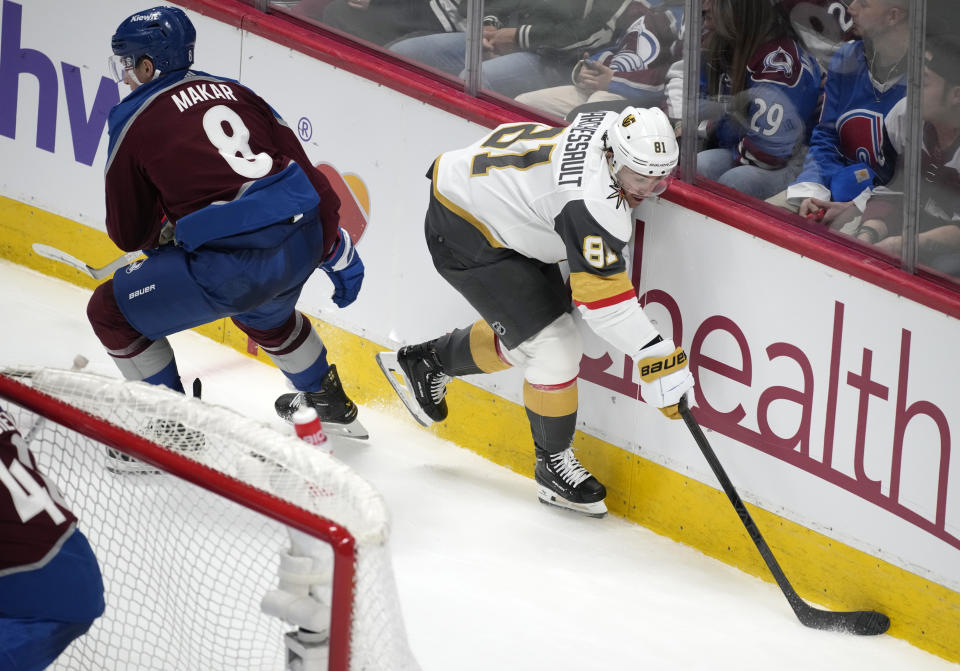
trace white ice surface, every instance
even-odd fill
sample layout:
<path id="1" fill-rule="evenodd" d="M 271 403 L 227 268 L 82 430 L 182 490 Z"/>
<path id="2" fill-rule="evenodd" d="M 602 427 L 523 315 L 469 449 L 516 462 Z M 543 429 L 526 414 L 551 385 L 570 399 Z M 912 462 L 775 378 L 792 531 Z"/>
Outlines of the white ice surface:
<path id="1" fill-rule="evenodd" d="M 533 482 L 422 430 L 397 403 L 389 408 L 361 407 L 361 418 L 372 436 L 368 442 L 340 440 L 334 453 L 382 491 L 393 516 L 393 560 L 410 643 L 424 671 L 618 671 L 622 669 L 775 670 L 957 671 L 958 666 L 890 637 L 862 637 L 809 630 L 798 623 L 778 588 L 620 518 L 590 519 L 539 505 Z M 0 260 L 2 328 L 0 364 L 29 364 L 69 368 L 78 352 L 90 359 L 88 370 L 119 376 L 84 317 L 89 291 Z M 184 382 L 202 379 L 204 398 L 288 429 L 273 416 L 273 400 L 288 389 L 280 372 L 191 332 L 171 336 Z M 345 386 L 350 390 L 349 370 L 342 370 Z"/>

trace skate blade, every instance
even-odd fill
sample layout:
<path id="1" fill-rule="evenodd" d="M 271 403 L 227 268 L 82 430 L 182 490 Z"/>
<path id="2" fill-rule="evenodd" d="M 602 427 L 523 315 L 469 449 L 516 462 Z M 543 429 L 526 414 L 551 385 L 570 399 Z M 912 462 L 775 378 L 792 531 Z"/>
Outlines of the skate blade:
<path id="1" fill-rule="evenodd" d="M 386 378 L 410 413 L 418 423 L 425 427 L 431 426 L 434 422 L 421 408 L 412 390 L 412 383 L 398 364 L 396 352 L 381 352 L 376 355 L 377 361 Z"/>
<path id="2" fill-rule="evenodd" d="M 369 433 L 359 420 L 355 420 L 347 424 L 341 424 L 333 422 L 326 422 L 322 423 L 323 431 L 330 436 L 346 437 L 360 440 L 369 439 Z"/>
<path id="3" fill-rule="evenodd" d="M 547 505 L 569 510 L 583 514 L 590 517 L 601 518 L 605 516 L 608 511 L 603 500 L 591 503 L 578 503 L 572 502 L 560 496 L 548 488 L 538 485 L 538 497 L 541 503 Z"/>

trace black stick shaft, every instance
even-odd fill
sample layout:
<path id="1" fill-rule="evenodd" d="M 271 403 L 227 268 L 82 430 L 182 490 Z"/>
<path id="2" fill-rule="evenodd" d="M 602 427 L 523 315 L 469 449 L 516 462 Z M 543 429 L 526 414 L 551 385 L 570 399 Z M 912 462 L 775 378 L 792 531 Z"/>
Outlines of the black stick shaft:
<path id="1" fill-rule="evenodd" d="M 774 578 L 800 622 L 806 626 L 819 629 L 839 630 L 861 635 L 875 635 L 884 633 L 889 628 L 890 620 L 885 614 L 874 611 L 851 611 L 837 612 L 818 609 L 805 602 L 797 593 L 790 583 L 726 473 L 696 420 L 690 410 L 685 395 L 678 405 L 683 419 L 763 559 Z"/>
<path id="2" fill-rule="evenodd" d="M 693 416 L 684 397 L 680 405 L 680 411 L 683 419 L 724 491 L 777 583 L 785 595 L 792 608 L 797 611 L 797 602 L 802 601 L 787 578 L 735 488 L 726 473 L 696 420 Z"/>

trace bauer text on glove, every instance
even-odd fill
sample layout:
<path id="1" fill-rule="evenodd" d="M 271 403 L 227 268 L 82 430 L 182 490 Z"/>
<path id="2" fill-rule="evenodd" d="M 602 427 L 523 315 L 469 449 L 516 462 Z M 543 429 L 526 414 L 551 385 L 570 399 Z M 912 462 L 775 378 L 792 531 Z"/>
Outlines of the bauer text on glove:
<path id="1" fill-rule="evenodd" d="M 661 409 L 664 415 L 671 419 L 680 419 L 678 404 L 684 394 L 694 386 L 693 377 L 689 370 L 687 357 L 684 351 L 668 338 L 648 346 L 639 352 L 638 367 L 640 372 L 641 386 L 644 398 L 647 402 Z"/>
<path id="2" fill-rule="evenodd" d="M 364 265 L 356 250 L 348 232 L 339 227 L 338 232 L 338 238 L 333 250 L 319 267 L 327 273 L 334 286 L 333 301 L 339 307 L 343 308 L 355 301 L 360 290 L 364 275 Z"/>

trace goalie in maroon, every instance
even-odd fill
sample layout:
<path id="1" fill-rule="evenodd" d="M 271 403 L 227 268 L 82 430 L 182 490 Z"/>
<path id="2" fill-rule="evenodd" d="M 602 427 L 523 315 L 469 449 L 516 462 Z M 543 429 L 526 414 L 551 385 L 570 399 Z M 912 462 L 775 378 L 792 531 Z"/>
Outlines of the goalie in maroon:
<path id="1" fill-rule="evenodd" d="M 348 233 L 339 226 L 340 201 L 326 177 L 312 165 L 296 135 L 265 101 L 240 83 L 191 69 L 196 32 L 185 12 L 177 7 L 157 7 L 132 14 L 119 25 L 112 40 L 114 76 L 132 90 L 110 113 L 108 154 L 105 171 L 106 229 L 111 239 L 124 251 L 143 249 L 147 257 L 120 269 L 94 292 L 87 310 L 94 331 L 125 377 L 183 390 L 168 335 L 228 316 L 271 357 L 298 392 L 278 398 L 277 412 L 287 419 L 300 403 L 313 405 L 330 432 L 367 437 L 357 420 L 357 408 L 343 391 L 336 366 L 328 363 L 326 348 L 308 319 L 294 308 L 303 286 L 317 267 L 326 272 L 334 287 L 333 301 L 344 308 L 357 299 L 365 269 Z"/>
<path id="2" fill-rule="evenodd" d="M 77 528 L 77 518 L 67 506 L 56 485 L 42 473 L 10 414 L 0 408 L 0 669 L 7 671 L 32 671 L 46 668 L 74 640 L 85 633 L 104 610 L 103 584 L 97 560 L 85 537 Z"/>

